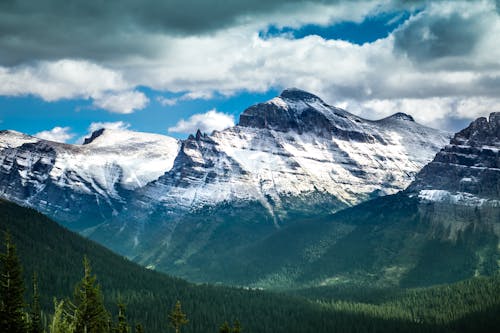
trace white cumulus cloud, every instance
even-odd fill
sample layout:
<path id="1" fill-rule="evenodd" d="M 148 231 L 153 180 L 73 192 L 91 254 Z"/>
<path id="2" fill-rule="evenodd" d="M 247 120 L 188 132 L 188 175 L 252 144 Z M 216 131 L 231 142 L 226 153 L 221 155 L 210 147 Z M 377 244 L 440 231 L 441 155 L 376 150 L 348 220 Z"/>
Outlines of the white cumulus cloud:
<path id="1" fill-rule="evenodd" d="M 0 67 L 0 95 L 7 96 L 18 96 L 33 95 L 49 102 L 65 99 L 92 99 L 94 106 L 116 113 L 130 113 L 136 110 L 144 108 L 148 102 L 147 97 L 141 92 L 132 90 L 134 85 L 124 80 L 120 72 L 87 61 L 66 59 L 55 61 L 41 61 L 34 64 L 11 67 Z"/>
<path id="2" fill-rule="evenodd" d="M 33 135 L 36 137 L 46 140 L 65 143 L 67 142 L 75 136 L 74 134 L 70 132 L 72 128 L 68 127 L 61 127 L 57 126 L 53 128 L 54 129 L 39 132 Z"/>
<path id="3" fill-rule="evenodd" d="M 178 98 L 166 98 L 162 96 L 158 96 L 155 100 L 163 106 L 172 106 L 177 104 L 178 102 Z"/>
<path id="4" fill-rule="evenodd" d="M 198 129 L 202 132 L 206 133 L 210 133 L 215 130 L 222 130 L 234 126 L 234 116 L 219 112 L 213 109 L 203 114 L 195 114 L 188 118 L 187 120 L 181 119 L 175 126 L 168 128 L 168 132 L 183 133 L 187 133 L 187 134 L 196 132 Z"/>
<path id="5" fill-rule="evenodd" d="M 105 68 L 101 66 L 87 61 L 79 60 L 61 60 L 57 61 L 41 61 L 33 64 L 11 67 L 0 67 L 0 95 L 16 96 L 27 95 L 34 95 L 39 97 L 46 101 L 54 101 L 62 99 L 79 98 L 92 98 L 106 91 L 121 90 L 127 89 L 130 87 L 119 72 Z"/>
<path id="6" fill-rule="evenodd" d="M 102 129 L 125 130 L 127 130 L 130 126 L 130 124 L 126 122 L 120 121 L 116 121 L 118 122 L 93 122 L 89 125 L 88 130 L 91 133 L 97 130 Z"/>
<path id="7" fill-rule="evenodd" d="M 128 114 L 132 113 L 136 110 L 139 110 L 145 108 L 149 102 L 149 100 L 145 94 L 141 92 L 137 91 L 126 91 L 120 92 L 106 93 L 95 98 L 93 104 L 96 107 L 104 109 L 115 113 Z"/>

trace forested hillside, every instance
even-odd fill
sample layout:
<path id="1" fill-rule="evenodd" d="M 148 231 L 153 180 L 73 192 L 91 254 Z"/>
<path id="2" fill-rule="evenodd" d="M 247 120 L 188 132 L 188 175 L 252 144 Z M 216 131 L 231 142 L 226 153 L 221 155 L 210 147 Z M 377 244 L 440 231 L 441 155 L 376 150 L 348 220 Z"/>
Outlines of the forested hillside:
<path id="1" fill-rule="evenodd" d="M 246 246 L 237 247 L 226 255 L 227 260 L 210 261 L 210 253 L 201 251 L 190 259 L 193 267 L 205 265 L 207 274 L 204 278 L 209 281 L 220 281 L 225 284 L 242 285 L 278 289 L 287 289 L 326 285 L 347 284 L 383 287 L 391 286 L 404 288 L 425 287 L 438 284 L 453 283 L 479 275 L 491 275 L 498 271 L 497 261 L 500 257 L 498 238 L 491 223 L 486 223 L 478 217 L 472 217 L 454 237 L 450 236 L 452 226 L 430 222 L 432 205 L 419 203 L 418 198 L 399 193 L 374 199 L 336 213 L 330 216 L 304 218 L 282 228 L 270 236 Z M 452 215 L 447 221 L 452 225 L 455 221 Z"/>
<path id="2" fill-rule="evenodd" d="M 374 299 L 369 303 L 354 302 L 348 297 L 341 297 L 338 291 L 332 292 L 330 298 L 317 298 L 314 290 L 304 292 L 309 299 L 302 296 L 292 296 L 256 290 L 246 290 L 205 285 L 196 285 L 142 268 L 98 245 L 62 228 L 40 213 L 1 200 L 0 205 L 0 231 L 9 230 L 24 267 L 24 275 L 28 286 L 32 272 L 37 272 L 43 315 L 47 320 L 53 312 L 53 297 L 62 298 L 72 296 L 75 284 L 83 277 L 82 257 L 88 255 L 103 291 L 106 305 L 116 315 L 117 303 L 121 301 L 126 304 L 129 321 L 133 325 L 139 322 L 143 324 L 146 332 L 169 332 L 168 314 L 178 299 L 182 302 L 183 311 L 187 314 L 189 322 L 181 332 L 217 332 L 222 322 L 240 320 L 244 332 L 468 332 L 477 332 L 477 326 L 489 331 L 500 326 L 500 319 L 496 315 L 500 309 L 500 279 L 496 277 L 485 279 L 476 279 L 455 285 L 438 288 L 393 292 L 394 298 L 389 300 Z M 30 302 L 31 296 L 28 291 L 25 301 Z"/>

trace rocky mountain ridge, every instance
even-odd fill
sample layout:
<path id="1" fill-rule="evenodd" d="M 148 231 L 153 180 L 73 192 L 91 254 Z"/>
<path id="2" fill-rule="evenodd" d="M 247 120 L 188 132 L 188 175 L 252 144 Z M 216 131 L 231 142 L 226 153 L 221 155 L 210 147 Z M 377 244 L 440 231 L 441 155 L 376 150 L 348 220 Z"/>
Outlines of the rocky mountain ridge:
<path id="1" fill-rule="evenodd" d="M 324 198 L 312 205 L 321 206 L 327 201 L 332 201 L 330 211 L 356 204 L 374 196 L 398 192 L 410 183 L 415 175 L 447 141 L 447 133 L 425 127 L 414 122 L 410 116 L 397 114 L 379 121 L 369 121 L 353 115 L 344 110 L 327 105 L 319 97 L 297 89 L 287 89 L 279 96 L 267 102 L 254 105 L 243 112 L 237 126 L 208 135 L 200 133 L 180 141 L 166 136 L 121 130 L 100 130 L 95 132 L 81 145 L 70 145 L 47 141 L 10 131 L 0 132 L 0 196 L 33 207 L 76 230 L 82 230 L 110 220 L 115 216 L 131 212 L 124 206 L 134 206 L 131 202 L 147 203 L 162 211 L 190 211 L 231 201 L 258 201 L 279 220 L 290 198 L 307 197 L 314 193 Z"/>
<path id="2" fill-rule="evenodd" d="M 228 202 L 236 200 L 257 200 L 273 214 L 279 214 L 288 198 L 304 196 L 313 193 L 322 193 L 335 209 L 354 205 L 371 197 L 396 192 L 404 188 L 412 181 L 414 176 L 448 140 L 446 133 L 425 127 L 414 122 L 410 116 L 403 117 L 399 114 L 379 121 L 370 121 L 360 118 L 341 109 L 329 106 L 316 96 L 296 89 L 287 89 L 279 96 L 267 102 L 252 106 L 243 112 L 237 126 L 205 136 L 200 133 L 185 140 L 172 170 L 140 190 L 139 201 L 148 201 L 155 198 L 166 208 L 174 202 L 189 207 L 201 208 L 208 204 Z M 323 205 L 326 201 L 315 204 Z"/>
<path id="3" fill-rule="evenodd" d="M 500 196 L 500 112 L 490 114 L 489 119 L 482 117 L 475 120 L 466 128 L 455 134 L 450 143 L 443 148 L 429 164 L 424 167 L 410 187 L 409 192 L 419 192 L 421 196 L 433 200 L 439 200 L 439 193 L 444 196 L 446 191 L 451 195 L 467 194 L 486 201 L 497 200 Z"/>

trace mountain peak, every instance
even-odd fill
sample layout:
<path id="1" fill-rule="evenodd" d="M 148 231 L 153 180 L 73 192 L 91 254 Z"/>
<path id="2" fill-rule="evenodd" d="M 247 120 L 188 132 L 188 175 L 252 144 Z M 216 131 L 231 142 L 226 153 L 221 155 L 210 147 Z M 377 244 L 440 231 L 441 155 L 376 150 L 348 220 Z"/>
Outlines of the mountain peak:
<path id="1" fill-rule="evenodd" d="M 264 128 L 285 132 L 291 130 L 298 133 L 309 132 L 315 132 L 317 135 L 330 137 L 333 119 L 331 119 L 334 112 L 333 108 L 327 105 L 318 97 L 308 92 L 295 88 L 287 88 L 280 95 L 266 102 L 254 105 L 246 109 L 240 116 L 239 126 L 245 127 Z M 339 121 L 345 122 L 347 120 L 343 118 Z"/>
<path id="2" fill-rule="evenodd" d="M 489 118 L 483 117 L 478 118 L 472 122 L 469 126 L 456 134 L 450 143 L 454 144 L 465 144 L 473 146 L 488 145 L 499 145 L 500 141 L 500 112 L 494 112 L 489 115 Z"/>
<path id="3" fill-rule="evenodd" d="M 317 100 L 321 101 L 321 99 L 317 96 L 306 91 L 296 88 L 287 88 L 281 92 L 280 97 L 284 99 L 293 100 L 300 100 L 304 101 L 313 100 Z"/>
<path id="4" fill-rule="evenodd" d="M 103 128 L 101 128 L 97 130 L 93 132 L 92 132 L 90 137 L 84 139 L 83 145 L 85 145 L 89 144 L 95 140 L 97 138 L 103 134 L 105 129 Z"/>
<path id="5" fill-rule="evenodd" d="M 35 137 L 31 136 L 12 130 L 0 130 L 0 149 L 5 148 L 9 148 L 18 147 L 26 143 L 31 143 L 39 141 L 39 139 Z"/>
<path id="6" fill-rule="evenodd" d="M 414 118 L 410 115 L 405 113 L 399 112 L 396 113 L 388 117 L 388 119 L 392 119 L 408 121 L 415 122 Z"/>

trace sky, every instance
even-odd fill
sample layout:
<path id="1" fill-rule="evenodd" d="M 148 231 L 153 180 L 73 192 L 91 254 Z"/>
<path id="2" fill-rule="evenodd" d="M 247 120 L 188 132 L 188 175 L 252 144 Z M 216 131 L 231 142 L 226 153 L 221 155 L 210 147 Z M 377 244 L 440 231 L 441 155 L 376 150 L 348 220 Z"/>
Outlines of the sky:
<path id="1" fill-rule="evenodd" d="M 238 122 L 239 114 L 252 104 L 269 100 L 288 87 L 296 87 L 314 93 L 326 102 L 368 119 L 377 119 L 399 112 L 408 113 L 423 125 L 455 132 L 476 118 L 500 110 L 500 0 L 478 1 L 316 0 L 145 0 L 141 1 L 37 0 L 2 0 L 0 4 L 0 128 L 15 130 L 58 142 L 80 143 L 87 134 L 101 127 L 151 132 L 183 138 L 199 129 L 208 133 L 232 126 Z"/>

